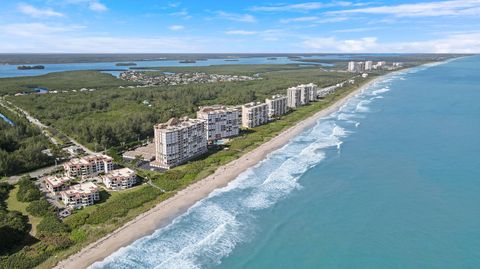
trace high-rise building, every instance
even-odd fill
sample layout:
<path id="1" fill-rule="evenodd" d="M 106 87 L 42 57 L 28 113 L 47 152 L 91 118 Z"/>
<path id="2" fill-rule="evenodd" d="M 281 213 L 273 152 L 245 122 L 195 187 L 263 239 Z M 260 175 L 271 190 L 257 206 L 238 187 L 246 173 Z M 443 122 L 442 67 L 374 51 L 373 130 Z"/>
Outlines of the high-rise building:
<path id="1" fill-rule="evenodd" d="M 182 118 L 173 118 L 165 123 L 155 125 L 154 130 L 156 154 L 156 160 L 151 162 L 151 166 L 169 169 L 186 162 L 191 159 L 201 155 L 207 152 L 207 142 L 205 120 L 199 119 L 189 119 L 187 116 Z"/>
<path id="2" fill-rule="evenodd" d="M 287 89 L 287 107 L 291 108 L 295 108 L 299 106 L 301 106 L 301 89 L 297 87 L 291 87 Z"/>
<path id="3" fill-rule="evenodd" d="M 269 120 L 271 120 L 276 117 L 283 115 L 287 112 L 287 97 L 282 95 L 275 95 L 270 98 L 267 98 L 265 103 L 267 104 L 268 110 L 268 114 Z"/>
<path id="4" fill-rule="evenodd" d="M 358 62 L 350 61 L 348 64 L 348 71 L 351 72 L 361 72 L 365 70 L 365 62 Z"/>
<path id="5" fill-rule="evenodd" d="M 237 136 L 239 133 L 239 125 L 238 121 L 239 117 L 239 111 L 236 109 L 218 105 L 216 106 L 201 107 L 197 114 L 197 118 L 205 120 L 206 124 L 206 133 L 208 141 L 213 141 L 224 138 L 228 137 Z"/>
<path id="6" fill-rule="evenodd" d="M 317 99 L 317 91 L 318 87 L 317 85 L 313 83 L 308 83 L 310 84 L 300 85 L 300 87 L 303 87 L 305 92 L 308 96 L 309 102 L 316 101 Z"/>
<path id="7" fill-rule="evenodd" d="M 250 103 L 249 103 L 242 106 L 242 126 L 246 128 L 251 128 L 264 124 L 268 122 L 268 107 L 266 103 L 254 102 Z"/>
<path id="8" fill-rule="evenodd" d="M 113 169 L 113 159 L 108 156 L 99 154 L 97 155 L 91 155 L 80 158 L 74 158 L 67 162 L 63 165 L 66 175 L 66 176 L 74 178 L 75 177 L 85 177 L 98 175 L 100 173 L 107 173 Z"/>
<path id="9" fill-rule="evenodd" d="M 365 64 L 365 71 L 371 71 L 373 66 L 373 62 L 371 61 L 366 61 Z"/>

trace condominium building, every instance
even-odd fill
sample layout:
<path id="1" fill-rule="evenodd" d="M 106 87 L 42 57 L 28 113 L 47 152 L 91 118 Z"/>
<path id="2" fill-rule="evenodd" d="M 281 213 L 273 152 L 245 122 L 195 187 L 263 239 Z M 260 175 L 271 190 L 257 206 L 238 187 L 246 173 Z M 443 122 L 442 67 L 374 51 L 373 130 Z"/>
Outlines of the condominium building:
<path id="1" fill-rule="evenodd" d="M 313 83 L 308 83 L 310 84 L 299 85 L 299 87 L 302 87 L 306 98 L 308 98 L 309 102 L 316 101 L 317 99 L 317 90 L 318 86 L 317 85 Z"/>
<path id="2" fill-rule="evenodd" d="M 201 107 L 197 114 L 197 118 L 205 120 L 206 128 L 206 134 L 208 141 L 213 141 L 224 138 L 233 136 L 237 136 L 239 133 L 239 125 L 238 121 L 239 117 L 239 111 L 234 108 L 216 105 L 216 106 Z"/>
<path id="3" fill-rule="evenodd" d="M 165 123 L 155 125 L 154 130 L 156 154 L 156 160 L 150 164 L 153 166 L 168 169 L 186 162 L 191 159 L 201 155 L 207 152 L 207 142 L 205 120 L 199 119 L 189 119 L 188 117 L 178 118 L 173 118 Z"/>
<path id="4" fill-rule="evenodd" d="M 52 194 L 55 195 L 59 195 L 60 192 L 65 190 L 69 188 L 69 182 L 70 182 L 72 178 L 65 176 L 62 177 L 58 176 L 48 176 L 44 178 L 44 182 L 47 190 Z"/>
<path id="5" fill-rule="evenodd" d="M 365 70 L 365 63 L 363 62 L 358 62 L 350 61 L 348 64 L 348 71 L 351 72 L 361 72 Z"/>
<path id="6" fill-rule="evenodd" d="M 268 107 L 266 103 L 254 102 L 250 103 L 249 103 L 242 106 L 242 126 L 246 128 L 251 128 L 264 124 L 268 122 Z"/>
<path id="7" fill-rule="evenodd" d="M 97 201 L 100 200 L 99 192 L 98 188 L 95 184 L 91 182 L 86 182 L 88 183 L 84 183 L 71 186 L 70 189 L 60 192 L 61 197 L 62 201 L 67 207 L 74 208 L 80 208 L 92 205 Z"/>
<path id="8" fill-rule="evenodd" d="M 120 169 L 114 170 L 103 176 L 102 177 L 102 181 L 105 185 L 107 188 L 117 190 L 126 189 L 130 188 L 137 183 L 137 177 L 135 171 L 131 169 L 127 168 L 124 168 Z"/>
<path id="9" fill-rule="evenodd" d="M 366 61 L 365 64 L 365 69 L 363 70 L 367 71 L 371 71 L 373 66 L 373 62 L 371 61 Z"/>
<path id="10" fill-rule="evenodd" d="M 63 165 L 65 172 L 66 176 L 74 178 L 75 177 L 85 177 L 97 175 L 100 173 L 107 173 L 113 169 L 113 159 L 109 156 L 98 154 L 100 155 L 91 155 L 80 158 L 74 158 L 67 162 Z"/>
<path id="11" fill-rule="evenodd" d="M 268 112 L 268 116 L 269 120 L 271 120 L 276 117 L 283 115 L 287 112 L 287 97 L 282 95 L 275 95 L 270 98 L 267 98 L 265 103 L 267 104 Z"/>
<path id="12" fill-rule="evenodd" d="M 291 108 L 295 108 L 299 106 L 301 106 L 301 89 L 297 87 L 291 87 L 287 89 L 287 107 Z"/>

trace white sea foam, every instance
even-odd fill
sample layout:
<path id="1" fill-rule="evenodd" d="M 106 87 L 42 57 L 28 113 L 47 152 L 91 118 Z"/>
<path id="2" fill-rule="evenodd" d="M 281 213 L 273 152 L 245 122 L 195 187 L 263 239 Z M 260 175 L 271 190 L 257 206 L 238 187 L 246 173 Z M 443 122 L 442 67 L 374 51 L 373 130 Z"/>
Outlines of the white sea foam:
<path id="1" fill-rule="evenodd" d="M 369 105 L 390 90 L 389 84 L 402 75 L 396 74 L 387 77 L 364 90 L 362 94 L 357 94 L 331 115 L 318 121 L 316 125 L 290 141 L 287 145 L 271 153 L 261 162 L 245 171 L 225 187 L 215 190 L 206 198 L 197 203 L 185 213 L 178 217 L 169 225 L 156 231 L 152 235 L 141 238 L 132 244 L 117 251 L 103 261 L 95 263 L 91 268 L 199 268 L 220 263 L 221 259 L 230 254 L 237 244 L 246 240 L 254 233 L 255 212 L 272 206 L 292 192 L 302 188 L 299 180 L 303 174 L 333 153 L 328 151 L 329 148 L 336 148 L 339 155 L 345 137 L 349 136 L 361 123 L 362 113 L 369 112 Z"/>

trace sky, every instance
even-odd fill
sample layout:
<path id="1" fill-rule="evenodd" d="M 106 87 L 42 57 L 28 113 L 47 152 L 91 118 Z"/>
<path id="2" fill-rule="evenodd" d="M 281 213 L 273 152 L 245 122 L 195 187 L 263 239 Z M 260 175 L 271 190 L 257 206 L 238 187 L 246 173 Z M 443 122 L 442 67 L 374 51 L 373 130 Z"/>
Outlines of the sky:
<path id="1" fill-rule="evenodd" d="M 265 52 L 280 53 L 363 53 L 414 52 L 449 53 L 480 53 L 480 0 L 419 1 L 376 1 L 297 1 L 293 0 L 273 1 L 229 1 L 192 0 L 188 1 L 123 0 L 26 0 L 22 1 L 0 0 L 0 53 L 260 53 Z"/>

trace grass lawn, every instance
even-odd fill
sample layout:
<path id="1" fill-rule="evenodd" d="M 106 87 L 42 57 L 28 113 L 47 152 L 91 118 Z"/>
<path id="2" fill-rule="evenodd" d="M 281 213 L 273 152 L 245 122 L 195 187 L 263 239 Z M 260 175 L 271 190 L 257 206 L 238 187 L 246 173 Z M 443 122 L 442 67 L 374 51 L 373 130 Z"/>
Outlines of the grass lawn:
<path id="1" fill-rule="evenodd" d="M 29 219 L 29 223 L 32 225 L 32 230 L 31 228 L 30 234 L 34 236 L 36 233 L 36 228 L 37 224 L 41 221 L 42 217 L 35 217 L 31 215 L 26 211 L 26 207 L 27 207 L 29 203 L 21 202 L 17 200 L 16 196 L 19 189 L 19 185 L 15 185 L 15 187 L 10 191 L 8 199 L 6 200 L 7 208 L 8 210 L 13 211 L 18 211 L 25 215 L 27 215 Z"/>

